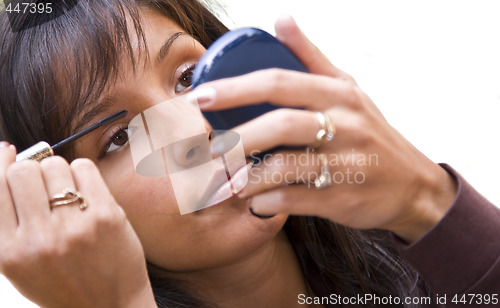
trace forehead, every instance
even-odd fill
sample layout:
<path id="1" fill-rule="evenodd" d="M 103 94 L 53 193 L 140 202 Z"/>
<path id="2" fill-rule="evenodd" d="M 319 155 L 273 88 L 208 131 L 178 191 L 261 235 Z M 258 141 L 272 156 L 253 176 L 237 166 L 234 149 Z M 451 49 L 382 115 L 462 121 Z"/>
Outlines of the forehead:
<path id="1" fill-rule="evenodd" d="M 119 77 L 123 77 L 123 74 L 130 71 L 137 75 L 138 73 L 146 71 L 154 65 L 160 49 L 171 36 L 177 33 L 186 33 L 182 28 L 168 17 L 155 10 L 146 7 L 139 9 L 139 14 L 138 18 L 134 19 L 130 16 L 126 17 L 127 21 L 128 37 L 130 44 L 127 46 L 132 57 L 121 56 L 118 60 L 117 66 L 120 70 Z M 118 48 L 123 48 L 123 46 L 118 46 Z"/>
<path id="2" fill-rule="evenodd" d="M 134 20 L 128 15 L 127 22 L 130 44 L 123 46 L 118 42 L 117 49 L 124 49 L 129 48 L 130 50 L 125 52 L 121 51 L 116 60 L 116 78 L 108 76 L 107 86 L 99 95 L 97 98 L 86 103 L 79 111 L 72 126 L 74 132 L 86 126 L 95 116 L 114 103 L 113 94 L 137 85 L 140 79 L 147 79 L 151 75 L 162 49 L 170 38 L 175 37 L 177 33 L 184 33 L 183 29 L 169 18 L 156 11 L 146 8 L 140 10 L 140 20 Z M 135 24 L 139 21 L 139 27 Z"/>

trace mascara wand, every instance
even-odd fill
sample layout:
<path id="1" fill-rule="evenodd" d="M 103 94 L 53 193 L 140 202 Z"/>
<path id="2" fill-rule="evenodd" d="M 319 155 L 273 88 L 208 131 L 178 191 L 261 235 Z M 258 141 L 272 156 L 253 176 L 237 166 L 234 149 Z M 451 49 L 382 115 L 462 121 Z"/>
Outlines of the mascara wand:
<path id="1" fill-rule="evenodd" d="M 33 160 L 40 161 L 44 158 L 54 155 L 54 150 L 64 146 L 86 135 L 100 127 L 107 125 L 113 122 L 126 116 L 127 112 L 126 110 L 122 110 L 115 113 L 99 121 L 85 129 L 63 140 L 52 146 L 50 146 L 47 142 L 43 141 L 39 142 L 20 153 L 16 157 L 16 161 L 26 160 L 28 159 Z"/>

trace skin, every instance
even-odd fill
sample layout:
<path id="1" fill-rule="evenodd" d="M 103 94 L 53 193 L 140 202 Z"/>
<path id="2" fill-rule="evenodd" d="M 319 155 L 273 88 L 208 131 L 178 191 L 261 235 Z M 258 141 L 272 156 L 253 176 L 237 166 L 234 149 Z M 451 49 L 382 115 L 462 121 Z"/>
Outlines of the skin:
<path id="1" fill-rule="evenodd" d="M 188 271 L 219 266 L 228 263 L 229 258 L 241 251 L 241 257 L 254 250 L 276 234 L 286 219 L 286 214 L 270 221 L 262 221 L 253 217 L 248 210 L 247 202 L 238 198 L 233 198 L 222 204 L 188 215 L 180 215 L 169 178 L 149 178 L 138 175 L 135 171 L 130 152 L 127 145 L 103 158 L 99 157 L 109 139 L 117 129 L 126 128 L 130 120 L 142 111 L 175 96 L 175 86 L 178 82 L 173 76 L 178 69 L 193 63 L 204 53 L 205 49 L 188 35 L 181 35 L 174 42 L 165 60 L 159 65 L 150 62 L 135 75 L 126 63 L 121 80 L 105 95 L 117 102 L 94 117 L 93 122 L 124 108 L 129 114 L 123 119 L 94 134 L 82 139 L 76 146 L 77 156 L 89 158 L 95 162 L 115 199 L 122 206 L 140 238 L 149 261 L 163 268 L 173 271 Z M 183 30 L 159 14 L 146 11 L 144 21 L 146 36 L 150 53 L 150 59 L 156 59 L 159 50 L 168 37 Z M 223 238 L 223 242 L 215 240 Z M 237 235 L 231 237 L 226 234 Z"/>
<path id="2" fill-rule="evenodd" d="M 344 174 L 344 181 L 339 180 L 329 189 L 316 191 L 307 185 L 282 186 L 284 182 L 300 181 L 300 172 L 320 173 L 319 163 L 301 165 L 292 160 L 283 162 L 280 158 L 304 153 L 279 153 L 250 172 L 250 183 L 239 195 L 242 199 L 251 197 L 251 207 L 259 214 L 286 213 L 301 215 L 317 215 L 354 228 L 379 228 L 394 232 L 409 243 L 416 241 L 431 229 L 445 214 L 453 202 L 456 194 L 456 184 L 450 175 L 442 168 L 428 159 L 390 126 L 372 101 L 357 85 L 353 78 L 331 64 L 328 60 L 301 32 L 291 17 L 282 17 L 276 24 L 277 37 L 295 53 L 313 75 L 296 72 L 274 69 L 260 71 L 243 76 L 203 84 L 197 89 L 216 93 L 209 98 L 203 97 L 202 110 L 218 110 L 268 101 L 283 107 L 304 107 L 306 111 L 283 109 L 274 111 L 235 129 L 241 136 L 248 156 L 257 150 L 264 151 L 280 145 L 314 145 L 316 133 L 321 128 L 314 112 L 320 111 L 330 118 L 336 128 L 336 136 L 333 141 L 320 147 L 317 151 L 331 157 L 342 157 L 347 160 L 353 152 L 369 160 L 370 155 L 376 155 L 369 165 L 354 162 L 333 164 L 329 171 Z M 266 174 L 279 173 L 284 175 L 282 182 L 262 181 Z M 364 178 L 353 185 L 353 173 L 362 172 Z M 318 154 L 309 153 L 311 161 Z M 350 172 L 351 183 L 346 179 Z"/>
<path id="3" fill-rule="evenodd" d="M 2 191 L 10 191 L 10 202 L 2 202 L 2 209 L 9 213 L 2 216 L 3 233 L 0 242 L 2 252 L 0 262 L 1 270 L 26 297 L 42 306 L 51 307 L 155 307 L 146 273 L 144 253 L 150 262 L 164 269 L 166 274 L 196 286 L 195 291 L 230 308 L 241 301 L 250 307 L 270 305 L 292 307 L 297 304 L 296 297 L 289 294 L 308 293 L 292 249 L 284 233 L 280 231 L 287 217 L 285 213 L 268 220 L 261 220 L 250 214 L 247 201 L 234 197 L 218 205 L 187 215 L 180 216 L 169 179 L 142 177 L 135 172 L 129 149 L 125 146 L 102 158 L 106 145 L 116 131 L 126 127 L 129 121 L 143 110 L 175 96 L 179 71 L 197 60 L 206 50 L 188 35 L 181 35 L 174 42 L 165 60 L 160 63 L 149 62 L 134 75 L 128 63 L 123 63 L 121 78 L 106 94 L 102 101 L 114 101 L 88 122 L 87 126 L 114 112 L 124 109 L 128 111 L 128 116 L 81 139 L 74 145 L 77 158 L 70 165 L 59 157 L 45 159 L 40 163 L 29 161 L 14 163 L 15 151 L 12 147 L 2 148 Z M 144 27 L 150 53 L 148 58 L 156 59 L 163 43 L 174 34 L 183 31 L 176 24 L 154 12 L 144 11 Z M 75 187 L 87 200 L 89 208 L 83 213 L 75 205 L 50 210 L 47 200 L 67 187 Z M 73 277 L 82 278 L 80 283 L 66 283 Z M 24 273 L 31 273 L 37 278 L 29 277 Z M 51 288 L 50 292 L 45 291 L 44 285 Z M 94 276 L 96 269 L 103 274 Z M 121 259 L 115 263 L 108 260 Z M 34 208 L 44 211 L 39 214 Z"/>
<path id="4" fill-rule="evenodd" d="M 377 153 L 380 165 L 359 169 L 366 173 L 366 182 L 361 185 L 342 184 L 320 191 L 302 185 L 286 186 L 253 182 L 240 195 L 213 207 L 183 216 L 179 216 L 169 178 L 143 178 L 134 171 L 130 153 L 125 146 L 104 157 L 100 157 L 110 137 L 141 111 L 176 95 L 176 71 L 202 56 L 204 48 L 187 35 L 181 35 L 173 44 L 165 61 L 154 65 L 150 62 L 135 74 L 124 62 L 120 79 L 105 95 L 114 102 L 93 118 L 88 125 L 118 110 L 129 110 L 127 117 L 80 140 L 75 146 L 78 159 L 69 165 L 61 158 L 50 158 L 42 161 L 14 163 L 15 150 L 4 143 L 0 148 L 0 191 L 11 191 L 1 194 L 0 243 L 0 269 L 26 297 L 46 307 L 94 307 L 102 307 L 155 307 L 144 264 L 145 259 L 163 268 L 171 277 L 190 282 L 198 292 L 225 307 L 297 307 L 297 294 L 308 294 L 293 251 L 281 229 L 289 213 L 321 216 L 355 228 L 380 228 L 392 231 L 410 242 L 417 240 L 441 219 L 453 201 L 456 188 L 450 176 L 415 149 L 387 123 L 373 103 L 357 86 L 352 77 L 334 67 L 304 36 L 290 18 L 281 18 L 277 24 L 277 35 L 304 63 L 312 74 L 268 70 L 203 85 L 216 92 L 208 98 L 197 92 L 202 108 L 211 110 L 268 101 L 285 106 L 301 106 L 303 110 L 273 112 L 236 129 L 242 138 L 247 154 L 256 149 L 263 150 L 282 144 L 306 146 L 313 143 L 320 127 L 313 111 L 323 111 L 331 118 L 338 131 L 334 141 L 321 147 L 321 153 L 350 153 L 354 147 L 360 153 Z M 169 36 L 182 30 L 174 23 L 154 12 L 145 11 L 144 25 L 151 59 L 156 59 L 160 47 Z M 50 210 L 47 199 L 66 187 L 76 187 L 88 201 L 90 207 L 82 213 L 75 205 Z M 295 166 L 274 164 L 272 160 L 252 170 L 251 180 L 267 171 L 288 173 L 288 180 L 295 180 Z M 260 214 L 282 213 L 263 221 L 249 214 L 249 205 Z M 300 166 L 301 170 L 319 172 L 318 166 Z"/>

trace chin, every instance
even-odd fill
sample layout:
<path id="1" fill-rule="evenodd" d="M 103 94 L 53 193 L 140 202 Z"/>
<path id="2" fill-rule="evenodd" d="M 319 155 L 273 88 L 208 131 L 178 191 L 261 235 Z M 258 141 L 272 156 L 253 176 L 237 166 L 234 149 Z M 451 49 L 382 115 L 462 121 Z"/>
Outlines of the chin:
<path id="1" fill-rule="evenodd" d="M 242 219 L 246 219 L 253 224 L 261 226 L 271 226 L 279 225 L 278 230 L 282 228 L 288 216 L 287 214 L 279 214 L 271 218 L 265 219 L 260 218 L 255 216 L 251 214 L 250 209 L 250 199 L 241 199 L 236 196 L 232 196 L 232 197 L 223 201 L 206 208 L 193 213 L 193 215 L 203 216 L 220 215 L 227 219 L 231 218 L 239 220 Z M 239 215 L 238 219 L 232 215 Z"/>
<path id="2" fill-rule="evenodd" d="M 174 272 L 194 271 L 220 267 L 234 263 L 253 254 L 275 238 L 282 228 L 288 216 L 284 214 L 277 215 L 270 219 L 263 219 L 253 216 L 249 210 L 249 202 L 234 196 L 226 200 L 210 207 L 184 216 L 191 216 L 191 231 L 190 242 L 183 247 L 171 250 L 163 256 L 163 260 L 155 264 Z"/>

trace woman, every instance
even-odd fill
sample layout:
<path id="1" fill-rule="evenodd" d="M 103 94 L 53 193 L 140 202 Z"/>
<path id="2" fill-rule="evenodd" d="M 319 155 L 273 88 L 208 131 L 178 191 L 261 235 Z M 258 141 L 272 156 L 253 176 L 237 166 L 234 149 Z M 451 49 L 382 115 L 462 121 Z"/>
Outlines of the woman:
<path id="1" fill-rule="evenodd" d="M 301 106 L 307 110 L 279 110 L 235 129 L 243 139 L 246 155 L 283 145 L 312 146 L 324 124 L 318 122 L 316 110 L 337 127 L 335 141 L 323 142 L 311 156 L 326 155 L 376 154 L 376 164 L 335 165 L 335 171 L 362 173 L 365 179 L 354 185 L 345 181 L 316 191 L 299 178 L 300 171 L 321 173 L 317 165 L 298 166 L 280 163 L 275 156 L 251 170 L 249 183 L 240 194 L 216 206 L 188 215 L 179 216 L 169 179 L 144 178 L 135 173 L 127 143 L 127 124 L 134 116 L 156 104 L 190 90 L 190 73 L 199 56 L 226 28 L 196 1 L 98 1 L 77 1 L 75 7 L 58 18 L 16 33 L 9 30 L 9 20 L 2 14 L 0 75 L 2 87 L 1 108 L 1 139 L 14 143 L 19 151 L 43 139 L 52 144 L 118 110 L 128 110 L 128 116 L 82 138 L 60 152 L 60 157 L 14 163 L 16 149 L 7 143 L 0 144 L 0 218 L 0 269 L 27 298 L 45 307 L 207 307 L 292 307 L 301 305 L 301 298 L 329 297 L 332 293 L 349 299 L 365 293 L 384 297 L 414 298 L 433 294 L 492 293 L 498 289 L 496 259 L 500 244 L 490 243 L 486 252 L 481 240 L 498 232 L 499 211 L 475 193 L 450 167 L 434 165 L 389 126 L 371 100 L 359 88 L 351 77 L 330 64 L 323 55 L 308 42 L 290 18 L 281 19 L 276 26 L 278 38 L 300 58 L 312 74 L 268 70 L 200 86 L 193 94 L 205 111 L 268 101 L 284 106 Z M 84 211 L 75 206 L 49 207 L 49 200 L 68 187 L 79 190 L 89 207 Z M 463 250 L 475 250 L 486 262 L 469 266 L 461 259 L 451 262 L 447 257 Z M 453 234 L 467 214 L 475 218 L 465 222 L 471 236 L 457 239 Z M 258 181 L 267 172 L 289 176 L 281 182 Z M 398 256 L 395 245 L 406 259 L 415 265 L 416 271 Z M 377 306 L 377 302 L 353 302 L 362 306 Z M 399 306 L 425 306 L 418 303 L 403 303 Z M 283 186 L 283 181 L 304 184 Z M 462 269 L 460 280 L 453 272 Z M 454 245 L 461 239 L 465 248 Z M 450 244 L 443 250 L 441 240 Z M 258 218 L 278 213 L 270 219 Z M 336 303 L 321 302 L 325 307 Z M 359 231 L 377 229 L 387 231 Z"/>

